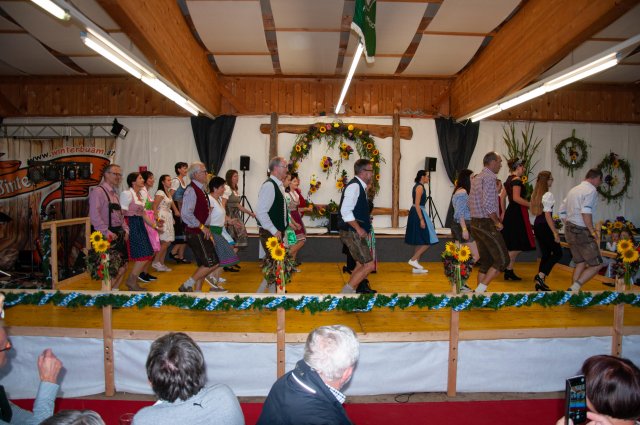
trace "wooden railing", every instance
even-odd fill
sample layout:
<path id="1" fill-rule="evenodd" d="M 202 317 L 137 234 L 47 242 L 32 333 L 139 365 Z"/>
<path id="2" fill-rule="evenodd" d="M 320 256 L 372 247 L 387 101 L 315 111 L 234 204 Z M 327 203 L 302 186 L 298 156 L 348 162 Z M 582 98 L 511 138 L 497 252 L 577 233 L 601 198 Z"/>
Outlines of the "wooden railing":
<path id="1" fill-rule="evenodd" d="M 51 267 L 52 285 L 52 289 L 59 289 L 60 285 L 72 283 L 78 280 L 82 280 L 87 278 L 87 271 L 66 279 L 59 280 L 58 259 L 57 241 L 58 235 L 58 229 L 70 226 L 79 225 L 85 225 L 85 248 L 89 248 L 90 244 L 90 239 L 91 227 L 89 217 L 82 217 L 78 218 L 43 222 L 41 225 L 42 229 L 50 229 L 51 233 L 51 257 L 50 261 Z"/>

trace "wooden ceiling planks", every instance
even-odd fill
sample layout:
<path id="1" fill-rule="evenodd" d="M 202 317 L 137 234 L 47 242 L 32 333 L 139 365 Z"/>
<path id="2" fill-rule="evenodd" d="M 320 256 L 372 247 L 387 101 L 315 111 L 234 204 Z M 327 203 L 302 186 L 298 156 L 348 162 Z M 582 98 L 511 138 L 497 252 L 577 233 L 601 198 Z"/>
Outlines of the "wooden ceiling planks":
<path id="1" fill-rule="evenodd" d="M 163 76 L 180 88 L 188 95 L 214 115 L 220 114 L 220 99 L 223 95 L 239 112 L 244 110 L 243 104 L 239 102 L 218 83 L 218 77 L 211 67 L 206 52 L 194 38 L 175 0 L 156 0 L 152 2 L 123 0 L 97 0 L 101 7 L 109 14 Z"/>
<path id="2" fill-rule="evenodd" d="M 529 0 L 521 8 L 498 32 L 493 39 L 470 66 L 465 69 L 454 81 L 451 88 L 451 114 L 455 117 L 462 117 L 524 87 L 583 42 L 616 20 L 640 2 L 640 0 L 579 0 L 565 1 Z"/>

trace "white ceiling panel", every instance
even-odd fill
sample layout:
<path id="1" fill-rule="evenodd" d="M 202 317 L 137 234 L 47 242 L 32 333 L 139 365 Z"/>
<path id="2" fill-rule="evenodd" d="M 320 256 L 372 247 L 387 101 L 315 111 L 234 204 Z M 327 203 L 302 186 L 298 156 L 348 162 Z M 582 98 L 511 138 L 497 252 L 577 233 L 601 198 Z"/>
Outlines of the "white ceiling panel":
<path id="1" fill-rule="evenodd" d="M 400 57 L 376 57 L 375 63 L 371 64 L 366 63 L 364 57 L 362 57 L 356 70 L 355 75 L 375 75 L 388 76 L 393 74 L 397 68 L 400 61 Z M 352 56 L 345 57 L 345 65 L 342 67 L 345 74 L 347 73 L 352 61 Z"/>
<path id="2" fill-rule="evenodd" d="M 596 38 L 600 37 L 605 38 L 605 37 L 618 38 L 629 38 L 640 33 L 640 5 L 638 5 L 599 33 L 595 35 Z"/>
<path id="3" fill-rule="evenodd" d="M 518 5 L 521 0 L 447 0 L 443 2 L 434 18 L 427 28 L 427 31 L 461 32 L 470 33 L 486 33 L 495 29 L 499 24 L 503 22 Z"/>
<path id="4" fill-rule="evenodd" d="M 274 22 L 277 29 L 285 28 L 326 29 L 331 29 L 340 30 L 341 26 L 342 14 L 344 6 L 344 0 L 270 0 Z"/>
<path id="5" fill-rule="evenodd" d="M 413 38 L 427 7 L 427 3 L 401 3 L 377 2 L 376 31 L 376 54 L 403 54 Z"/>
<path id="6" fill-rule="evenodd" d="M 253 55 L 249 56 L 235 55 L 215 55 L 215 60 L 219 70 L 224 74 L 231 75 L 254 75 L 258 74 L 263 75 L 269 75 L 274 74 L 272 61 L 270 55 Z"/>
<path id="7" fill-rule="evenodd" d="M 424 35 L 412 60 L 402 75 L 451 75 L 455 74 L 463 68 L 471 59 L 475 54 L 483 41 L 483 37 L 467 36 L 454 36 Z"/>
<path id="8" fill-rule="evenodd" d="M 259 1 L 188 1 L 187 6 L 196 30 L 207 49 L 213 52 L 268 52 L 262 20 L 262 14 Z"/>
<path id="9" fill-rule="evenodd" d="M 320 75 L 331 75 L 335 73 L 335 68 L 337 63 L 339 39 L 341 34 L 332 32 L 322 32 L 318 33 L 310 32 L 276 32 L 280 63 L 283 74 L 290 74 L 297 75 L 301 74 Z"/>
<path id="10" fill-rule="evenodd" d="M 143 54 L 133 43 L 128 37 L 127 35 L 121 32 L 116 32 L 108 34 L 123 48 L 128 52 L 141 59 L 146 60 L 146 58 Z M 87 52 L 94 53 L 92 49 L 86 48 L 85 53 Z M 151 70 L 155 68 L 150 65 Z M 149 65 L 148 60 L 147 63 Z"/>
<path id="11" fill-rule="evenodd" d="M 35 75 L 80 75 L 62 63 L 52 55 L 37 41 L 28 34 L 0 34 L 0 51 L 2 51 L 3 59 L 6 63 L 28 74 Z M 24 52 L 29 52 L 29 55 L 25 55 Z"/>
<path id="12" fill-rule="evenodd" d="M 37 39 L 47 46 L 57 51 L 68 55 L 85 53 L 85 49 L 80 37 L 81 28 L 72 22 L 74 20 L 66 21 L 60 21 L 31 2 L 27 1 L 20 2 L 16 1 L 6 1 L 0 2 L 0 6 L 21 26 Z"/>
<path id="13" fill-rule="evenodd" d="M 1 61 L 0 62 L 0 75 L 7 76 L 19 76 L 26 75 L 26 74 L 15 68 Z"/>
<path id="14" fill-rule="evenodd" d="M 640 65 L 630 65 L 620 64 L 603 72 L 590 77 L 584 80 L 585 82 L 598 83 L 634 83 L 640 81 Z"/>
<path id="15" fill-rule="evenodd" d="M 103 29 L 107 31 L 119 29 L 119 27 L 116 23 L 102 8 L 95 0 L 72 0 L 73 5 L 91 20 Z"/>
<path id="16" fill-rule="evenodd" d="M 0 31 L 21 31 L 22 29 L 18 26 L 1 16 L 0 17 Z"/>
<path id="17" fill-rule="evenodd" d="M 570 67 L 578 63 L 596 55 L 619 43 L 611 41 L 587 41 L 574 50 L 568 55 L 540 76 L 537 80 L 541 80 L 545 78 Z"/>
<path id="18" fill-rule="evenodd" d="M 101 56 L 85 56 L 81 57 L 73 57 L 69 58 L 89 74 L 92 75 L 129 75 L 128 73 Z"/>

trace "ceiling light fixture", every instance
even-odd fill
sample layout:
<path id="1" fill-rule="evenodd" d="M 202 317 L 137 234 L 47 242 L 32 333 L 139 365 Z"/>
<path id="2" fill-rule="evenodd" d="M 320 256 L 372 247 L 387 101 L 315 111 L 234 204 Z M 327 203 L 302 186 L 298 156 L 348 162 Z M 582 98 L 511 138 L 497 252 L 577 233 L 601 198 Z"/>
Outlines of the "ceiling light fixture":
<path id="1" fill-rule="evenodd" d="M 341 113 L 341 107 L 349 87 L 351 81 L 363 52 L 365 46 L 361 43 L 359 43 L 350 68 L 345 81 L 340 97 L 335 109 L 335 114 Z M 342 109 L 342 114 L 344 111 Z"/>
<path id="2" fill-rule="evenodd" d="M 104 45 L 100 43 L 90 35 L 86 33 L 81 33 L 81 38 L 84 44 L 99 54 L 138 79 L 143 78 L 142 72 L 127 61 L 121 56 L 110 50 Z"/>
<path id="3" fill-rule="evenodd" d="M 565 86 L 603 71 L 616 65 L 640 44 L 640 34 L 622 42 L 599 54 L 577 64 L 559 73 L 557 73 L 525 88 L 509 96 L 502 98 L 492 105 L 474 112 L 459 119 L 460 122 L 469 119 L 475 122 L 540 96 L 544 94 Z"/>
<path id="4" fill-rule="evenodd" d="M 68 11 L 67 11 L 51 1 L 52 0 L 30 0 L 34 3 L 52 15 L 61 20 L 70 20 L 71 16 Z"/>

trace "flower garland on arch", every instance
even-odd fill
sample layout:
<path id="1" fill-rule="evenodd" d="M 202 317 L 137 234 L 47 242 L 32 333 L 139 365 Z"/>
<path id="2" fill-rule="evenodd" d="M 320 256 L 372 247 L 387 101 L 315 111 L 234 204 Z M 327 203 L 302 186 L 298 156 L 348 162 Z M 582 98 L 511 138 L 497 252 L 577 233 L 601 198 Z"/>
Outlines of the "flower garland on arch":
<path id="1" fill-rule="evenodd" d="M 605 198 L 608 204 L 612 202 L 618 202 L 626 193 L 631 182 L 631 174 L 630 165 L 628 161 L 620 157 L 612 151 L 598 164 L 597 168 L 601 170 L 603 174 L 603 183 L 597 189 L 598 193 Z"/>
<path id="2" fill-rule="evenodd" d="M 296 172 L 300 162 L 307 157 L 314 142 L 325 142 L 330 150 L 338 146 L 340 150 L 339 158 L 335 160 L 323 171 L 330 173 L 333 169 L 336 173 L 340 172 L 343 160 L 348 159 L 353 151 L 346 143 L 349 141 L 354 142 L 356 150 L 361 158 L 372 160 L 374 173 L 373 182 L 374 193 L 378 194 L 380 187 L 380 164 L 385 162 L 374 140 L 368 131 L 360 129 L 351 124 L 345 124 L 338 121 L 330 123 L 318 123 L 311 125 L 307 131 L 297 136 L 290 154 L 291 167 Z"/>
<path id="3" fill-rule="evenodd" d="M 556 156 L 560 166 L 568 170 L 568 175 L 573 176 L 574 171 L 582 168 L 588 159 L 588 150 L 587 143 L 582 139 L 576 138 L 575 135 L 576 130 L 573 128 L 572 136 L 562 140 L 555 148 Z"/>

